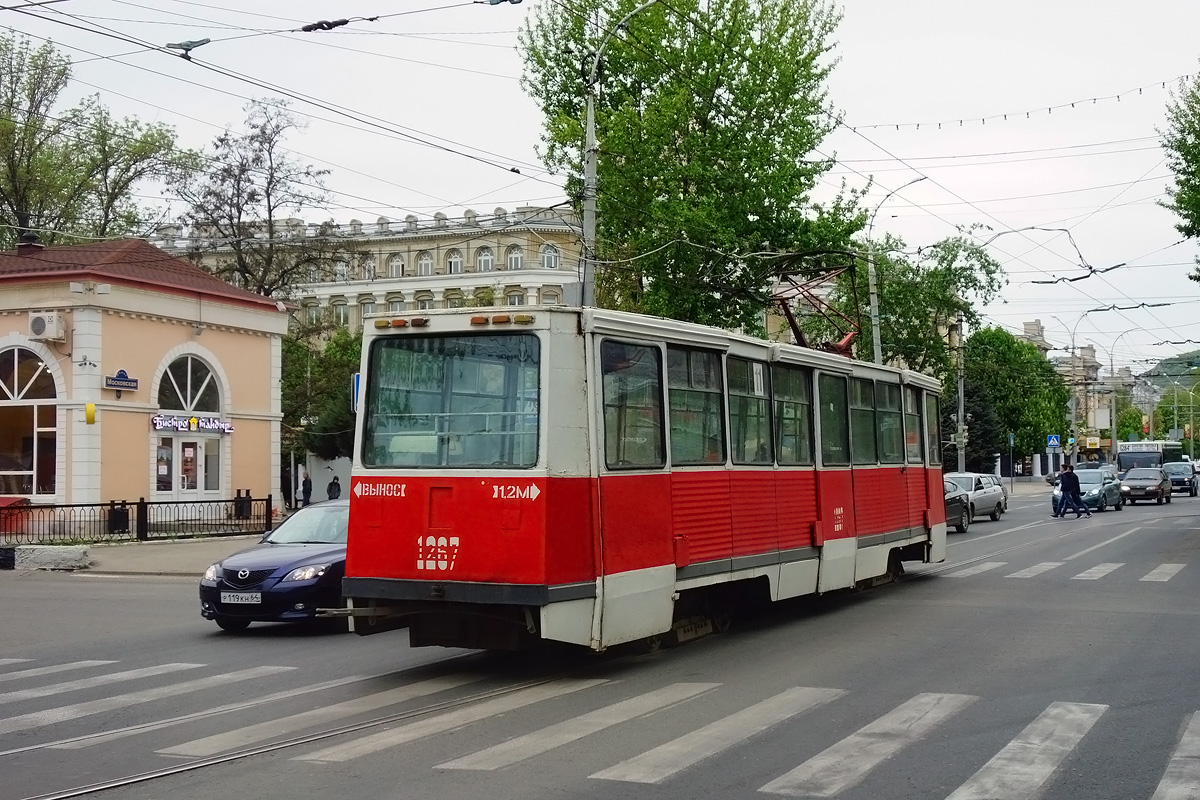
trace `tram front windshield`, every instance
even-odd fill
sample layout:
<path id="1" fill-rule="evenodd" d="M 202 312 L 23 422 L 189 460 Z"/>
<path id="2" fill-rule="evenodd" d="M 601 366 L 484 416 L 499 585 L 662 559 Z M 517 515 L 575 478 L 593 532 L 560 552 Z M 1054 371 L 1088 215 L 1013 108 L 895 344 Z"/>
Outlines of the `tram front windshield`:
<path id="1" fill-rule="evenodd" d="M 463 468 L 474 467 L 509 468 L 531 467 L 537 463 L 540 343 L 534 334 L 488 335 L 472 335 L 380 337 L 371 343 L 365 392 L 363 435 L 361 457 L 365 467 Z"/>

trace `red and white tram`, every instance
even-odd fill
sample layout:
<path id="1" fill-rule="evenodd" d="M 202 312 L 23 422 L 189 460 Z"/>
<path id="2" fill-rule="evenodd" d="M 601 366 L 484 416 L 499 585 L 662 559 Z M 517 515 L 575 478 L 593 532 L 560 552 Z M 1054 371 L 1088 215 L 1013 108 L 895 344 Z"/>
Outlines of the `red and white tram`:
<path id="1" fill-rule="evenodd" d="M 898 571 L 902 561 L 943 561 L 946 533 L 941 469 L 937 382 L 930 377 L 678 321 L 604 310 L 534 307 L 507 314 L 494 309 L 452 310 L 369 322 L 365 334 L 344 592 L 358 634 L 408 625 L 412 644 L 512 649 L 542 638 L 598 649 L 668 633 L 704 615 L 720 618 L 733 596 L 752 592 L 774 601 L 872 583 Z"/>

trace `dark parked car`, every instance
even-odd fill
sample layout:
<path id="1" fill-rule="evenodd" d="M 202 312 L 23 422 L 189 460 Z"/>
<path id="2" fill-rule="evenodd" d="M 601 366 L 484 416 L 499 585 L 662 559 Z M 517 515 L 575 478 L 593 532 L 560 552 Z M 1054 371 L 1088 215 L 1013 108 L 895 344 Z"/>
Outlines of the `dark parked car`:
<path id="1" fill-rule="evenodd" d="M 947 527 L 954 526 L 956 531 L 964 534 L 968 529 L 971 520 L 970 509 L 970 499 L 968 493 L 952 481 L 944 479 L 945 507 Z"/>
<path id="2" fill-rule="evenodd" d="M 1200 490 L 1200 481 L 1191 462 L 1170 462 L 1164 464 L 1162 470 L 1166 472 L 1171 481 L 1172 491 L 1180 491 L 1185 492 L 1192 497 L 1196 497 Z"/>
<path id="3" fill-rule="evenodd" d="M 342 604 L 341 583 L 345 567 L 349 500 L 345 499 L 316 504 L 299 509 L 253 547 L 240 551 L 209 567 L 200 582 L 199 591 L 202 617 L 213 620 L 222 630 L 239 631 L 256 621 L 304 621 L 313 619 L 317 608 L 337 607 Z"/>
<path id="4" fill-rule="evenodd" d="M 1135 503 L 1139 500 L 1154 500 L 1159 504 L 1171 502 L 1172 494 L 1171 480 L 1161 468 L 1140 467 L 1131 469 L 1126 472 L 1121 483 L 1122 494 L 1128 503 Z"/>

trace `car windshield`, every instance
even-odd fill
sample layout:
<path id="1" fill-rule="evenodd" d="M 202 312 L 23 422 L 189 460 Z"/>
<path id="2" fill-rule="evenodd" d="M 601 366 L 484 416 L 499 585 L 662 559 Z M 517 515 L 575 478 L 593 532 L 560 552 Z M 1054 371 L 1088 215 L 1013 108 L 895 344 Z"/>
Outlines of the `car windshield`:
<path id="1" fill-rule="evenodd" d="M 1106 474 L 1100 470 L 1083 470 L 1076 473 L 1081 485 L 1090 484 L 1097 484 L 1101 483 Z"/>
<path id="2" fill-rule="evenodd" d="M 967 475 L 949 477 L 950 482 L 951 481 L 962 490 L 969 492 L 974 489 L 975 477 Z"/>
<path id="3" fill-rule="evenodd" d="M 309 543 L 332 544 L 347 542 L 348 518 L 348 504 L 326 506 L 313 506 L 297 511 L 268 536 L 265 541 L 275 544 L 289 544 Z"/>
<path id="4" fill-rule="evenodd" d="M 1186 462 L 1177 462 L 1175 463 L 1169 463 L 1164 465 L 1163 468 L 1168 474 L 1191 475 L 1194 471 L 1192 465 Z"/>
<path id="5" fill-rule="evenodd" d="M 1160 478 L 1160 473 L 1158 469 L 1139 468 L 1133 469 L 1126 473 L 1126 479 L 1147 479 L 1156 480 Z"/>

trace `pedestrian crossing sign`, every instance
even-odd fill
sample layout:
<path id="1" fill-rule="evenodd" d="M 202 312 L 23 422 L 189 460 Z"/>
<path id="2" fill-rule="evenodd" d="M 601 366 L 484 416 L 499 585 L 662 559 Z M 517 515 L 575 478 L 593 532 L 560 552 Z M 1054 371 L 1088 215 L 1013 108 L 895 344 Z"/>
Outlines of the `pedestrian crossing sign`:
<path id="1" fill-rule="evenodd" d="M 1047 435 L 1047 447 L 1051 448 L 1055 448 L 1060 447 L 1060 439 L 1059 435 Z"/>

